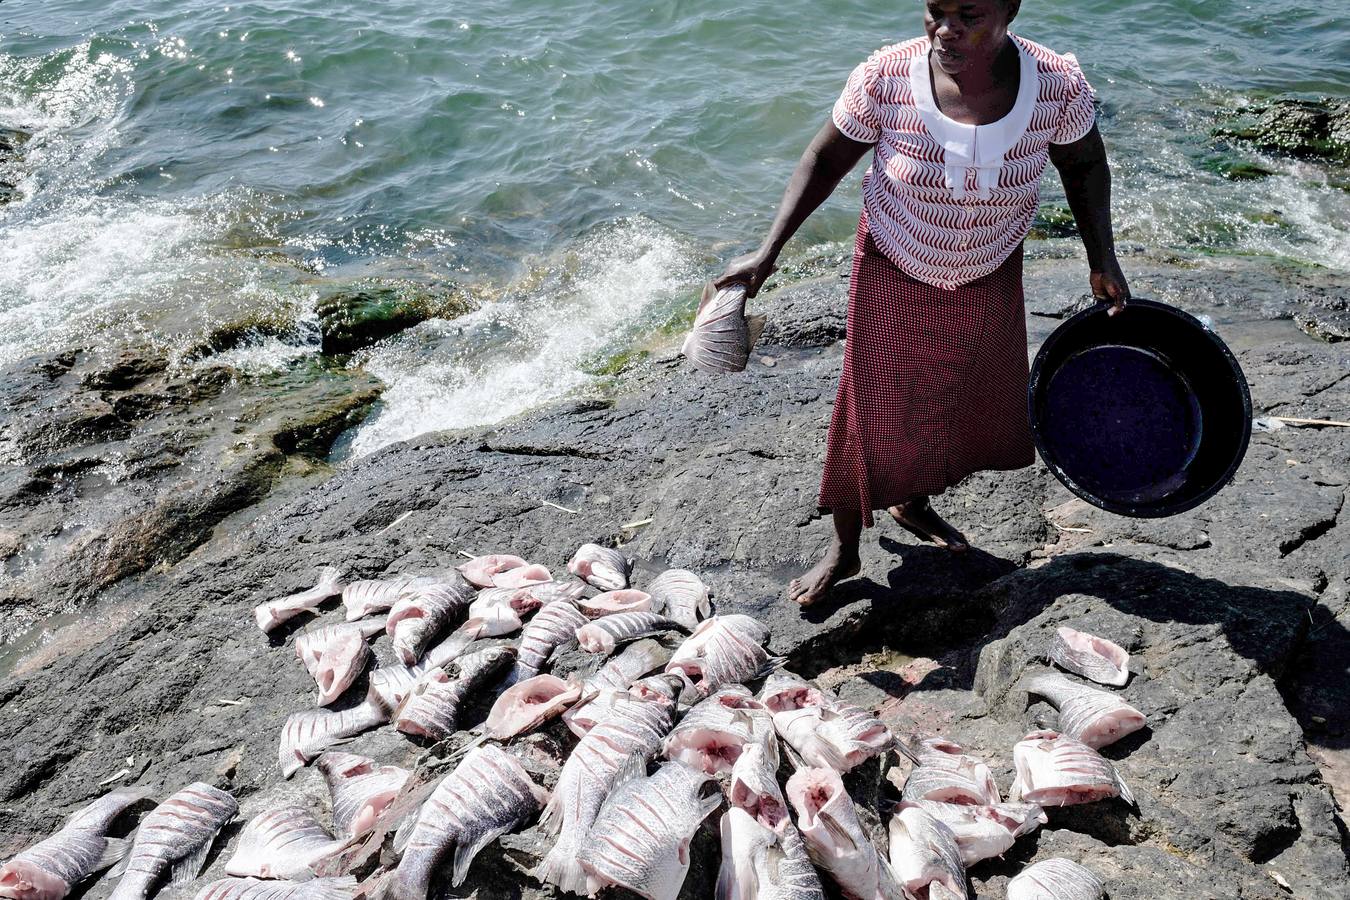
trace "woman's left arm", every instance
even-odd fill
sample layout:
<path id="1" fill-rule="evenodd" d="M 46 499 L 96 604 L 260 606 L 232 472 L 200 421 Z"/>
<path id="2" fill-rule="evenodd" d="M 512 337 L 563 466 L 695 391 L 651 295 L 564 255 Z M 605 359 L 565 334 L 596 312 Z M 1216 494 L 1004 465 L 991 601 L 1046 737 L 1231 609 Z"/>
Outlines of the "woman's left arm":
<path id="1" fill-rule="evenodd" d="M 1112 303 L 1111 315 L 1118 313 L 1130 297 L 1130 291 L 1116 256 L 1110 210 L 1111 175 L 1104 144 L 1095 124 L 1089 133 L 1079 140 L 1069 144 L 1051 144 L 1049 148 L 1050 159 L 1060 174 L 1068 201 L 1082 238 L 1089 259 L 1091 288 L 1094 298 Z"/>

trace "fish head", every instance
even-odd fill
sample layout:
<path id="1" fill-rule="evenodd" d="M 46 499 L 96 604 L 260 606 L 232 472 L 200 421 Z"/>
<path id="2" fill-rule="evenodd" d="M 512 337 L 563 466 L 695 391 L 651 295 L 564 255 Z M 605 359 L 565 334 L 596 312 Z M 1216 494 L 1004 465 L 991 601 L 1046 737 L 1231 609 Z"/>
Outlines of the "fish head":
<path id="1" fill-rule="evenodd" d="M 527 564 L 525 560 L 517 556 L 502 554 L 493 554 L 477 557 L 458 567 L 458 571 L 471 583 L 478 587 L 484 588 L 492 586 L 492 579 L 496 575 L 514 568 L 522 567 Z"/>
<path id="2" fill-rule="evenodd" d="M 327 649 L 318 660 L 314 675 L 319 690 L 321 706 L 334 701 L 349 687 L 363 668 L 370 655 L 370 648 L 358 632 L 348 632 L 329 643 Z"/>
<path id="3" fill-rule="evenodd" d="M 30 861 L 15 859 L 0 868 L 0 897 L 9 900 L 62 900 L 70 890 L 71 886 L 67 882 Z"/>
<path id="4" fill-rule="evenodd" d="M 760 701 L 770 712 L 775 713 L 801 709 L 805 707 L 823 707 L 825 703 L 824 696 L 818 688 L 799 678 L 789 674 L 776 672 L 767 678 L 759 696 Z"/>
<path id="5" fill-rule="evenodd" d="M 783 827 L 787 819 L 786 801 L 778 784 L 776 771 L 777 765 L 766 744 L 753 741 L 744 747 L 734 765 L 728 795 L 731 808 L 742 810 L 764 826 L 776 831 Z"/>
<path id="6" fill-rule="evenodd" d="M 500 740 L 514 736 L 528 730 L 577 700 L 582 690 L 578 685 L 549 674 L 541 674 L 516 683 L 501 694 L 493 705 L 485 724 L 485 732 L 490 736 Z"/>

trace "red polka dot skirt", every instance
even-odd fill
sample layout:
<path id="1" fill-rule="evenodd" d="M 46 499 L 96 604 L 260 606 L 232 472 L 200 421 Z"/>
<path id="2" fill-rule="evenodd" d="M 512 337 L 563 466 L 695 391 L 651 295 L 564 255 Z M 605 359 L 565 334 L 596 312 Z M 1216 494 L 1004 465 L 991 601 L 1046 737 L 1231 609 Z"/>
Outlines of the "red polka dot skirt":
<path id="1" fill-rule="evenodd" d="M 909 277 L 876 247 L 864 214 L 858 228 L 850 284 L 845 357 L 830 426 L 819 500 L 822 509 L 861 510 L 867 527 L 873 524 L 872 513 L 919 495 L 937 495 L 975 471 L 1021 469 L 1035 460 L 1025 400 L 1029 376 L 1022 282 L 1022 250 L 1019 246 L 995 272 L 948 291 Z"/>

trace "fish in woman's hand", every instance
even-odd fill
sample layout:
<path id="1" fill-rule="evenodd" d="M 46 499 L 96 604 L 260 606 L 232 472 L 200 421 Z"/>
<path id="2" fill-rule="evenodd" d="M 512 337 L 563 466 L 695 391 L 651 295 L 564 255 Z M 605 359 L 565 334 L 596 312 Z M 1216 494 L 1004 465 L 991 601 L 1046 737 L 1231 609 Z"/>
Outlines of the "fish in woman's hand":
<path id="1" fill-rule="evenodd" d="M 601 720 L 580 740 L 562 767 L 557 784 L 540 821 L 545 831 L 557 841 L 534 872 L 536 878 L 575 893 L 584 893 L 587 879 L 576 858 L 608 794 L 633 767 L 644 765 L 657 752 L 666 733 L 670 730 L 675 707 L 675 685 L 665 676 L 654 676 L 636 684 L 631 690 L 619 695 Z"/>
<path id="2" fill-rule="evenodd" d="M 254 613 L 258 627 L 265 633 L 269 632 L 289 620 L 305 612 L 314 611 L 323 601 L 344 592 L 340 571 L 333 567 L 327 566 L 320 569 L 317 583 L 310 589 L 281 598 L 265 602 L 256 607 Z"/>
<path id="3" fill-rule="evenodd" d="M 460 713 L 466 699 L 499 675 L 516 657 L 515 647 L 498 645 L 467 653 L 450 665 L 455 674 L 442 667 L 430 671 L 403 701 L 394 718 L 395 727 L 401 732 L 434 740 L 447 738 L 457 730 Z"/>
<path id="4" fill-rule="evenodd" d="M 1024 870 L 1010 880 L 1007 886 L 1007 900 L 1101 900 L 1105 895 L 1105 885 L 1093 872 L 1078 864 L 1064 858 L 1051 858 L 1037 863 Z"/>
<path id="5" fill-rule="evenodd" d="M 671 569 L 661 573 L 647 586 L 646 591 L 653 599 L 653 610 L 661 611 L 684 626 L 689 631 L 696 629 L 700 620 L 711 615 L 711 592 L 705 583 L 693 572 L 683 569 Z"/>
<path id="6" fill-rule="evenodd" d="M 593 896 L 599 889 L 617 884 L 649 900 L 677 900 L 690 865 L 689 847 L 693 836 L 705 817 L 722 804 L 720 792 L 705 796 L 704 788 L 712 782 L 712 776 L 676 761 L 666 762 L 655 774 L 645 777 L 645 763 L 636 757 L 627 779 L 613 789 L 601 808 L 587 838 L 581 847 L 577 859 L 586 876 L 586 893 Z"/>
<path id="7" fill-rule="evenodd" d="M 563 714 L 563 721 L 577 737 L 583 737 L 603 715 L 617 692 L 625 691 L 640 678 L 665 665 L 670 659 L 670 651 L 659 642 L 651 639 L 644 639 L 628 646 L 582 682 L 580 700 Z"/>
<path id="8" fill-rule="evenodd" d="M 632 562 L 616 549 L 602 547 L 593 543 L 587 543 L 579 547 L 568 564 L 568 570 L 589 584 L 603 591 L 620 590 L 628 587 Z"/>
<path id="9" fill-rule="evenodd" d="M 442 858 L 453 848 L 451 883 L 456 888 L 464 882 L 474 857 L 496 838 L 533 818 L 549 798 L 547 792 L 536 784 L 516 759 L 497 746 L 489 744 L 474 748 L 439 785 L 418 811 L 407 844 L 390 883 L 393 900 L 427 900 L 434 874 Z"/>
<path id="10" fill-rule="evenodd" d="M 504 554 L 493 554 L 476 557 L 456 568 L 472 584 L 480 588 L 492 587 L 494 576 L 511 569 L 527 566 L 527 561 L 520 557 Z"/>
<path id="11" fill-rule="evenodd" d="M 72 815 L 57 832 L 13 857 L 0 868 L 0 897 L 9 900 L 61 900 L 79 883 L 90 876 L 117 863 L 127 854 L 131 845 L 130 840 L 108 837 L 107 832 L 115 819 L 134 804 L 146 798 L 146 793 L 134 790 L 118 790 L 100 797 Z"/>
<path id="12" fill-rule="evenodd" d="M 735 614 L 713 616 L 702 621 L 690 636 L 676 650 L 666 668 L 667 673 L 678 675 L 695 695 L 703 698 L 726 684 L 745 682 L 764 675 L 782 663 L 782 659 L 770 657 L 763 647 L 769 636 L 769 628 L 750 616 Z"/>
<path id="13" fill-rule="evenodd" d="M 373 760 L 362 756 L 330 750 L 318 757 L 315 764 L 324 777 L 330 794 L 333 824 L 347 838 L 358 838 L 373 830 L 379 817 L 391 804 L 405 785 L 411 774 L 406 770 L 392 765 L 380 765 Z"/>
<path id="14" fill-rule="evenodd" d="M 796 814 L 797 823 L 811 860 L 834 880 L 845 896 L 857 900 L 898 900 L 903 896 L 886 862 L 880 856 L 858 820 L 856 810 L 838 772 L 831 768 L 809 767 L 798 769 L 786 783 L 786 795 Z"/>
<path id="15" fill-rule="evenodd" d="M 721 689 L 695 705 L 683 716 L 665 741 L 662 754 L 668 759 L 680 761 L 694 768 L 712 775 L 730 773 L 741 754 L 748 745 L 758 744 L 776 749 L 772 719 L 766 708 L 743 686 L 731 685 Z"/>
<path id="16" fill-rule="evenodd" d="M 921 800 L 900 802 L 898 809 L 916 808 L 934 816 L 952 831 L 965 866 L 969 867 L 985 859 L 1000 857 L 1011 849 L 1018 837 L 1032 832 L 1049 821 L 1042 807 L 1029 803 L 1004 803 L 992 805 L 970 805 Z"/>
<path id="17" fill-rule="evenodd" d="M 474 599 L 474 589 L 457 573 L 450 578 L 417 587 L 406 592 L 396 601 L 386 621 L 386 632 L 391 636 L 394 649 L 406 666 L 416 664 L 426 646 L 449 625 Z"/>
<path id="18" fill-rule="evenodd" d="M 1046 654 L 1048 659 L 1068 671 L 1100 684 L 1117 687 L 1124 686 L 1129 678 L 1129 666 L 1130 654 L 1120 646 L 1108 640 L 1061 625 L 1052 638 Z"/>
<path id="19" fill-rule="evenodd" d="M 293 713 L 283 726 L 279 747 L 278 759 L 284 778 L 288 779 L 324 751 L 389 721 L 389 713 L 368 698 L 364 703 L 342 710 L 314 709 Z"/>
<path id="20" fill-rule="evenodd" d="M 759 322 L 752 324 L 745 314 L 747 295 L 745 285 L 733 284 L 718 291 L 710 282 L 704 289 L 693 328 L 683 343 L 681 351 L 694 367 L 703 371 L 719 374 L 741 372 L 746 368 L 755 337 L 754 332 L 762 328 Z"/>
<path id="21" fill-rule="evenodd" d="M 684 630 L 680 624 L 658 613 L 646 612 L 620 612 L 598 618 L 575 630 L 575 639 L 583 651 L 609 655 L 619 645 L 655 635 L 667 631 Z"/>
<path id="22" fill-rule="evenodd" d="M 581 697 L 581 685 L 571 681 L 566 681 L 549 674 L 541 674 L 514 684 L 497 698 L 485 722 L 484 733 L 491 738 L 504 741 L 539 727 L 542 723 L 560 714 Z"/>
<path id="23" fill-rule="evenodd" d="M 385 630 L 385 622 L 373 619 L 354 622 L 340 622 L 314 627 L 300 633 L 295 639 L 295 652 L 318 686 L 318 704 L 325 706 L 337 700 L 366 667 L 373 655 L 366 640 Z"/>
<path id="24" fill-rule="evenodd" d="M 556 649 L 571 646 L 576 640 L 576 631 L 587 623 L 587 619 L 573 603 L 565 600 L 557 600 L 547 605 L 525 626 L 520 639 L 518 657 L 509 683 L 514 683 L 538 674 Z"/>
<path id="25" fill-rule="evenodd" d="M 300 806 L 286 806 L 265 811 L 251 819 L 242 830 L 233 857 L 226 863 L 225 872 L 229 876 L 297 880 L 314 877 L 310 866 L 342 847 L 345 841 L 334 839 L 309 811 Z"/>
<path id="26" fill-rule="evenodd" d="M 1058 731 L 1097 750 L 1145 727 L 1146 719 L 1143 714 L 1114 694 L 1089 687 L 1057 673 L 1050 673 L 1033 678 L 1028 684 L 1028 690 L 1049 700 L 1059 711 Z"/>
<path id="27" fill-rule="evenodd" d="M 1130 805 L 1134 803 L 1133 794 L 1112 763 L 1093 749 L 1082 742 L 1053 731 L 1043 730 L 1029 734 L 1013 748 L 1016 776 L 1010 792 L 1011 798 L 1045 806 L 1061 806 L 1087 803 L 1118 796 Z"/>
<path id="28" fill-rule="evenodd" d="M 892 872 L 906 892 L 905 896 L 934 896 L 933 885 L 939 885 L 952 896 L 964 900 L 968 897 L 964 864 L 956 836 L 944 822 L 920 808 L 909 806 L 901 809 L 889 822 L 889 856 Z"/>
<path id="29" fill-rule="evenodd" d="M 213 881 L 199 892 L 193 900 L 352 900 L 357 891 L 357 879 L 353 876 L 319 878 L 298 882 L 263 880 L 252 878 L 226 878 Z"/>
<path id="30" fill-rule="evenodd" d="M 999 804 L 1002 799 L 989 767 L 976 757 L 966 754 L 959 744 L 939 738 L 924 740 L 919 750 L 915 766 L 911 771 L 902 790 L 902 799 L 908 801 L 929 800 L 937 802 L 982 805 Z"/>
<path id="31" fill-rule="evenodd" d="M 198 876 L 205 865 L 211 846 L 221 829 L 238 814 L 238 805 L 233 796 L 208 784 L 197 782 L 175 793 L 149 813 L 140 823 L 120 880 L 110 895 L 109 900 L 143 900 L 153 894 L 166 873 L 174 884 L 190 882 Z"/>

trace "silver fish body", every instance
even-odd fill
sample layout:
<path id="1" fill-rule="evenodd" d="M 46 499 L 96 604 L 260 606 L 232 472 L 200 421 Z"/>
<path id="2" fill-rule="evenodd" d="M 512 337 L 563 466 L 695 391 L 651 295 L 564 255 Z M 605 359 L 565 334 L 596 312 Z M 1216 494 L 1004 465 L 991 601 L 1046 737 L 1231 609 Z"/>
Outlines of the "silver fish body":
<path id="1" fill-rule="evenodd" d="M 653 598 L 654 608 L 661 611 L 691 631 L 697 628 L 698 622 L 711 614 L 710 589 L 694 572 L 683 569 L 671 569 L 661 573 L 645 589 Z"/>
<path id="2" fill-rule="evenodd" d="M 644 639 L 627 646 L 582 683 L 582 695 L 578 703 L 566 711 L 562 718 L 570 730 L 579 737 L 584 736 L 600 717 L 602 710 L 610 704 L 617 692 L 626 690 L 641 677 L 665 665 L 671 652 L 656 640 Z"/>
<path id="3" fill-rule="evenodd" d="M 676 650 L 666 668 L 667 673 L 679 675 L 697 696 L 706 696 L 724 685 L 747 681 L 764 674 L 782 661 L 768 656 L 763 646 L 769 635 L 768 627 L 747 615 L 716 615 L 703 620 L 689 637 Z"/>
<path id="4" fill-rule="evenodd" d="M 333 878 L 318 878 L 300 882 L 265 880 L 250 878 L 225 878 L 214 881 L 199 891 L 194 900 L 352 900 L 357 891 L 357 882 L 353 875 Z"/>
<path id="5" fill-rule="evenodd" d="M 497 698 L 486 720 L 485 733 L 495 740 L 506 740 L 531 730 L 561 713 L 581 696 L 581 686 L 546 673 L 515 683 Z"/>
<path id="6" fill-rule="evenodd" d="M 515 659 L 515 649 L 509 646 L 494 646 L 462 656 L 451 665 L 457 670 L 454 678 L 444 669 L 433 669 L 404 701 L 395 718 L 395 727 L 403 733 L 439 740 L 449 737 L 457 728 L 459 715 L 465 699 L 502 672 Z"/>
<path id="7" fill-rule="evenodd" d="M 718 374 L 741 372 L 746 368 L 752 344 L 750 325 L 745 314 L 747 292 L 744 285 L 733 284 L 708 296 L 708 290 L 696 316 L 693 328 L 683 343 L 681 351 L 696 369 Z"/>
<path id="8" fill-rule="evenodd" d="M 544 606 L 525 627 L 521 635 L 518 656 L 512 678 L 513 683 L 538 674 L 555 650 L 569 646 L 576 641 L 576 631 L 587 623 L 586 617 L 570 601 L 558 600 Z"/>
<path id="9" fill-rule="evenodd" d="M 843 767 L 841 772 L 847 772 L 865 760 L 888 751 L 893 746 L 894 736 L 875 714 L 831 696 L 828 700 L 827 713 L 822 719 L 817 729 L 818 736 L 836 751 Z"/>
<path id="10" fill-rule="evenodd" d="M 472 859 L 492 841 L 536 815 L 547 799 L 547 793 L 535 783 L 515 759 L 495 745 L 487 744 L 470 751 L 450 775 L 441 782 L 419 810 L 408 841 L 393 878 L 393 897 L 397 900 L 425 900 L 429 892 L 433 875 L 441 859 L 453 848 L 452 886 L 458 887 L 466 879 Z"/>
<path id="11" fill-rule="evenodd" d="M 482 617 L 498 610 L 507 609 L 518 619 L 522 620 L 537 611 L 543 604 L 536 593 L 528 588 L 494 588 L 482 589 L 468 606 L 468 618 Z"/>
<path id="12" fill-rule="evenodd" d="M 323 754 L 316 760 L 316 766 L 324 776 L 330 794 L 333 822 L 335 827 L 348 838 L 360 837 L 372 831 L 379 817 L 401 792 L 411 774 L 406 770 L 392 765 L 379 765 L 373 760 L 352 754 L 331 751 Z"/>
<path id="13" fill-rule="evenodd" d="M 1143 714 L 1116 695 L 1075 682 L 1057 673 L 1035 677 L 1028 685 L 1029 690 L 1046 698 L 1060 711 L 1058 731 L 1098 750 L 1146 726 L 1146 719 Z"/>
<path id="14" fill-rule="evenodd" d="M 885 862 L 880 856 L 858 820 L 856 810 L 836 769 L 808 767 L 797 770 L 786 783 L 786 795 L 796 813 L 797 823 L 811 860 L 835 881 L 846 896 L 860 900 L 888 900 L 899 897 L 900 892 Z"/>
<path id="15" fill-rule="evenodd" d="M 657 613 L 647 612 L 620 612 L 598 618 L 575 630 L 575 637 L 582 650 L 593 653 L 611 653 L 618 645 L 672 630 L 680 630 L 681 626 L 673 620 Z"/>
<path id="16" fill-rule="evenodd" d="M 1119 687 L 1125 685 L 1129 678 L 1129 653 L 1111 641 L 1061 625 L 1051 639 L 1047 653 L 1050 660 L 1068 671 L 1100 684 Z"/>
<path id="17" fill-rule="evenodd" d="M 1051 858 L 1034 864 L 1021 872 L 1009 881 L 1007 888 L 1007 900 L 1101 900 L 1105 895 L 1105 885 L 1093 872 L 1078 864 L 1063 858 Z"/>
<path id="18" fill-rule="evenodd" d="M 336 711 L 320 708 L 293 713 L 283 726 L 280 742 L 278 759 L 284 778 L 289 778 L 325 750 L 388 721 L 388 713 L 369 700 L 347 709 Z"/>
<path id="19" fill-rule="evenodd" d="M 429 580 L 406 577 L 398 577 L 386 580 L 360 580 L 349 583 L 341 591 L 347 621 L 353 621 L 391 609 L 409 589 L 414 589 Z"/>
<path id="20" fill-rule="evenodd" d="M 989 767 L 977 758 L 964 753 L 959 744 L 939 739 L 931 739 L 924 742 L 918 753 L 919 759 L 909 775 L 902 790 L 902 799 L 907 801 L 930 800 L 938 802 L 984 805 L 999 804 L 1002 799 Z"/>
<path id="21" fill-rule="evenodd" d="M 712 777 L 676 761 L 667 762 L 651 777 L 635 777 L 614 789 L 603 805 L 577 858 L 587 877 L 587 894 L 611 885 L 622 886 L 650 900 L 676 900 L 689 870 L 689 845 L 702 820 L 722 803 L 720 794 L 703 797 L 703 789 Z"/>
<path id="22" fill-rule="evenodd" d="M 372 656 L 367 639 L 384 630 L 384 622 L 377 620 L 364 620 L 355 622 L 343 622 L 324 625 L 309 629 L 296 636 L 295 653 L 315 681 L 319 690 L 318 705 L 327 705 L 337 700 L 367 666 Z"/>
<path id="23" fill-rule="evenodd" d="M 340 570 L 327 566 L 320 569 L 317 583 L 310 589 L 261 604 L 254 609 L 254 616 L 259 628 L 265 633 L 271 631 L 285 622 L 305 612 L 314 610 L 324 601 L 343 592 Z"/>
<path id="24" fill-rule="evenodd" d="M 968 898 L 964 863 L 955 834 L 944 822 L 919 807 L 910 806 L 901 809 L 889 822 L 889 855 L 892 872 L 909 896 L 931 896 L 934 884 L 941 884 L 953 897 Z"/>
<path id="25" fill-rule="evenodd" d="M 199 782 L 190 785 L 172 795 L 148 814 L 140 823 L 122 877 L 110 895 L 110 900 L 143 900 L 152 894 L 161 878 L 168 872 L 173 883 L 184 883 L 196 879 L 204 866 L 211 846 L 221 829 L 238 814 L 238 805 L 233 796 L 212 786 Z"/>
<path id="26" fill-rule="evenodd" d="M 694 768 L 712 775 L 730 772 L 747 745 L 755 743 L 776 749 L 771 715 L 747 689 L 737 684 L 720 689 L 691 708 L 681 719 L 664 742 L 663 753 L 667 759 L 680 761 Z"/>
<path id="27" fill-rule="evenodd" d="M 294 805 L 270 810 L 252 818 L 241 831 L 235 852 L 224 868 L 229 876 L 300 880 L 313 876 L 310 866 L 340 848 L 344 842 L 333 838 L 308 810 Z"/>
<path id="28" fill-rule="evenodd" d="M 822 727 L 828 714 L 830 698 L 816 686 L 790 673 L 776 672 L 767 678 L 758 698 L 771 714 L 774 727 L 779 736 L 806 765 L 818 767 L 827 767 L 843 773 L 845 766 L 843 752 L 827 739 Z"/>
<path id="29" fill-rule="evenodd" d="M 587 583 L 603 591 L 618 590 L 628 587 L 631 562 L 618 550 L 590 543 L 580 546 L 568 563 L 568 571 L 581 578 Z"/>
<path id="30" fill-rule="evenodd" d="M 967 805 L 921 800 L 901 802 L 900 809 L 917 808 L 935 817 L 952 831 L 964 865 L 968 867 L 983 860 L 1003 856 L 1014 844 L 1018 837 L 1032 832 L 1048 821 L 1043 808 L 1036 804 L 1024 803 L 1005 803 L 993 805 Z"/>
<path id="31" fill-rule="evenodd" d="M 1074 805 L 1117 797 L 1130 804 L 1134 803 L 1133 794 L 1112 763 L 1086 744 L 1053 731 L 1044 730 L 1030 733 L 1014 747 L 1015 780 L 1010 793 L 1013 798 L 1045 806 Z"/>
<path id="32" fill-rule="evenodd" d="M 123 858 L 130 849 L 130 841 L 108 837 L 107 832 L 114 820 L 133 804 L 145 798 L 140 791 L 113 791 L 95 800 L 71 816 L 59 831 L 16 855 L 0 868 L 0 897 L 9 900 L 62 900 L 74 886 L 93 874 L 114 864 Z"/>
<path id="33" fill-rule="evenodd" d="M 474 596 L 473 588 L 458 574 L 453 578 L 421 586 L 408 591 L 396 601 L 386 621 L 386 631 L 392 638 L 393 647 L 405 665 L 415 665 L 428 644 L 450 624 L 452 620 L 468 607 Z"/>

